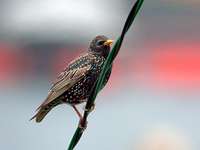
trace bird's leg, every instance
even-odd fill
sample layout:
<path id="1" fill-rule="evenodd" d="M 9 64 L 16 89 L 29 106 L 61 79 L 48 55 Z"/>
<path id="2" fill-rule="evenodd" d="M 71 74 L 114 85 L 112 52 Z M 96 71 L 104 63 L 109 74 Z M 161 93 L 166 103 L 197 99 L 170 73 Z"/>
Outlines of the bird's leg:
<path id="1" fill-rule="evenodd" d="M 95 108 L 96 103 L 94 101 L 92 108 L 91 107 L 90 112 L 92 112 Z M 86 107 L 85 109 L 86 105 L 85 104 L 82 108 L 85 112 L 86 111 Z"/>
<path id="2" fill-rule="evenodd" d="M 72 106 L 78 115 L 80 119 L 78 125 L 79 128 L 81 128 L 81 132 L 84 132 L 85 131 L 87 127 L 87 122 L 88 124 L 87 120 L 84 126 L 81 125 L 81 121 L 83 117 L 75 106 L 74 105 Z"/>
<path id="3" fill-rule="evenodd" d="M 76 107 L 74 105 L 71 107 L 73 107 L 80 119 L 84 118 L 82 116 Z"/>

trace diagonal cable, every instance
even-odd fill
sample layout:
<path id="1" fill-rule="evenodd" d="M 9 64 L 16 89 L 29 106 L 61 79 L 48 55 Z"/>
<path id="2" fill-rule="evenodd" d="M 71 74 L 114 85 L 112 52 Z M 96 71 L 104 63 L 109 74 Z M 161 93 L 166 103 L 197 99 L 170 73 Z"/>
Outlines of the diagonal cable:
<path id="1" fill-rule="evenodd" d="M 129 29 L 137 14 L 144 0 L 137 0 L 133 6 L 128 16 L 121 34 L 117 40 L 110 53 L 109 54 L 104 66 L 104 67 L 99 77 L 96 81 L 91 91 L 88 99 L 86 105 L 83 118 L 81 122 L 81 125 L 84 126 L 86 122 L 90 110 L 93 105 L 93 104 L 98 93 L 101 85 L 103 81 L 105 75 L 109 67 L 113 62 L 120 49 L 121 46 L 125 35 L 128 30 Z M 81 137 L 83 133 L 82 131 L 81 133 L 81 128 L 78 127 L 76 130 L 68 148 L 68 150 L 72 150 L 76 145 Z"/>

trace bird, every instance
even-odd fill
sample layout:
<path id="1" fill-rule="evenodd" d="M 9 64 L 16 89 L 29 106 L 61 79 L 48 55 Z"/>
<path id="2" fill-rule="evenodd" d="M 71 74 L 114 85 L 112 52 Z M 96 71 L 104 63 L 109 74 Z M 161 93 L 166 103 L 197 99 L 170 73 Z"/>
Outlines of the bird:
<path id="1" fill-rule="evenodd" d="M 57 105 L 66 103 L 72 106 L 78 115 L 81 121 L 82 116 L 78 110 L 75 105 L 85 102 L 87 102 L 90 92 L 92 88 L 99 76 L 102 70 L 106 60 L 110 51 L 110 44 L 114 42 L 114 40 L 110 40 L 104 35 L 97 35 L 91 42 L 87 52 L 80 55 L 67 65 L 61 73 L 56 79 L 53 83 L 51 88 L 46 98 L 42 103 L 36 110 L 36 113 L 29 121 L 35 118 L 36 123 L 41 122 L 46 115 Z M 108 81 L 110 77 L 113 65 L 112 63 L 108 69 L 106 73 L 103 81 L 101 87 L 100 85 L 100 90 L 102 90 Z M 91 110 L 95 107 L 95 103 L 93 107 Z M 80 122 L 79 125 L 80 127 Z"/>

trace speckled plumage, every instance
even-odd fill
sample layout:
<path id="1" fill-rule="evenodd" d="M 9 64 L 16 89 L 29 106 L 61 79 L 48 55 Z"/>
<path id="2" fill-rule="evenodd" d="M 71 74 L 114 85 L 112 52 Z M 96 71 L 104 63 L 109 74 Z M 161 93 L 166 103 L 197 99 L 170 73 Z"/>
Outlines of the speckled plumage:
<path id="1" fill-rule="evenodd" d="M 110 43 L 114 42 L 113 41 L 109 41 L 107 37 L 102 35 L 101 35 L 99 36 L 98 36 L 93 39 L 87 52 L 80 55 L 73 60 L 63 71 L 57 78 L 55 82 L 53 83 L 49 93 L 48 93 L 47 97 L 41 105 L 39 106 L 38 111 L 30 120 L 36 118 L 36 122 L 41 122 L 48 112 L 54 107 L 60 104 L 65 103 L 72 105 L 74 105 L 87 101 L 90 91 L 101 72 L 102 70 L 107 57 L 110 51 Z M 111 65 L 106 74 L 101 87 L 100 90 L 105 86 L 110 76 L 112 68 L 112 66 Z"/>

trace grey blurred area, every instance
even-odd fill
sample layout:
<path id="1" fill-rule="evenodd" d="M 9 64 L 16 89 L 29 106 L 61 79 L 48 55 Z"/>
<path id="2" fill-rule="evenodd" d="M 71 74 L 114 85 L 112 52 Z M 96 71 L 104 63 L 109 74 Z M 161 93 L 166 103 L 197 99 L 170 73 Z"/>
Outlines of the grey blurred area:
<path id="1" fill-rule="evenodd" d="M 163 0 L 159 1 L 153 0 L 144 2 L 133 24 L 126 35 L 121 49 L 115 61 L 111 77 L 107 85 L 99 94 L 96 100 L 96 109 L 88 116 L 88 126 L 76 148 L 86 150 L 90 149 L 141 150 L 200 150 L 200 119 L 199 115 L 200 105 L 200 31 L 199 24 L 200 20 L 199 1 L 195 0 Z M 16 0 L 1 0 L 0 11 L 0 118 L 0 149 L 5 150 L 11 149 L 24 150 L 47 149 L 51 150 L 67 148 L 78 124 L 79 118 L 71 107 L 65 104 L 58 106 L 51 111 L 42 122 L 38 124 L 33 121 L 27 121 L 35 114 L 34 110 L 44 101 L 52 83 L 67 64 L 80 54 L 86 51 L 91 41 L 96 35 L 103 34 L 113 40 L 117 40 L 129 12 L 135 1 L 104 0 L 100 1 L 82 0 L 73 1 L 53 0 L 28 1 Z M 81 104 L 77 107 L 83 113 Z"/>
<path id="2" fill-rule="evenodd" d="M 3 37 L 11 39 L 13 41 L 21 41 L 28 44 L 33 43 L 53 42 L 54 43 L 84 43 L 93 38 L 95 32 L 102 33 L 110 31 L 112 26 L 112 30 L 118 30 L 121 28 L 112 24 L 112 22 L 119 22 L 124 19 L 126 12 L 122 10 L 127 7 L 124 3 L 119 1 L 116 4 L 113 0 L 97 2 L 88 0 L 84 1 L 69 1 L 71 0 L 65 1 L 61 0 L 55 1 L 24 1 L 18 0 L 16 1 L 4 1 L 3 3 L 1 19 L 1 33 Z M 114 35 L 118 36 L 119 32 Z M 114 11 L 119 10 L 121 11 Z"/>

